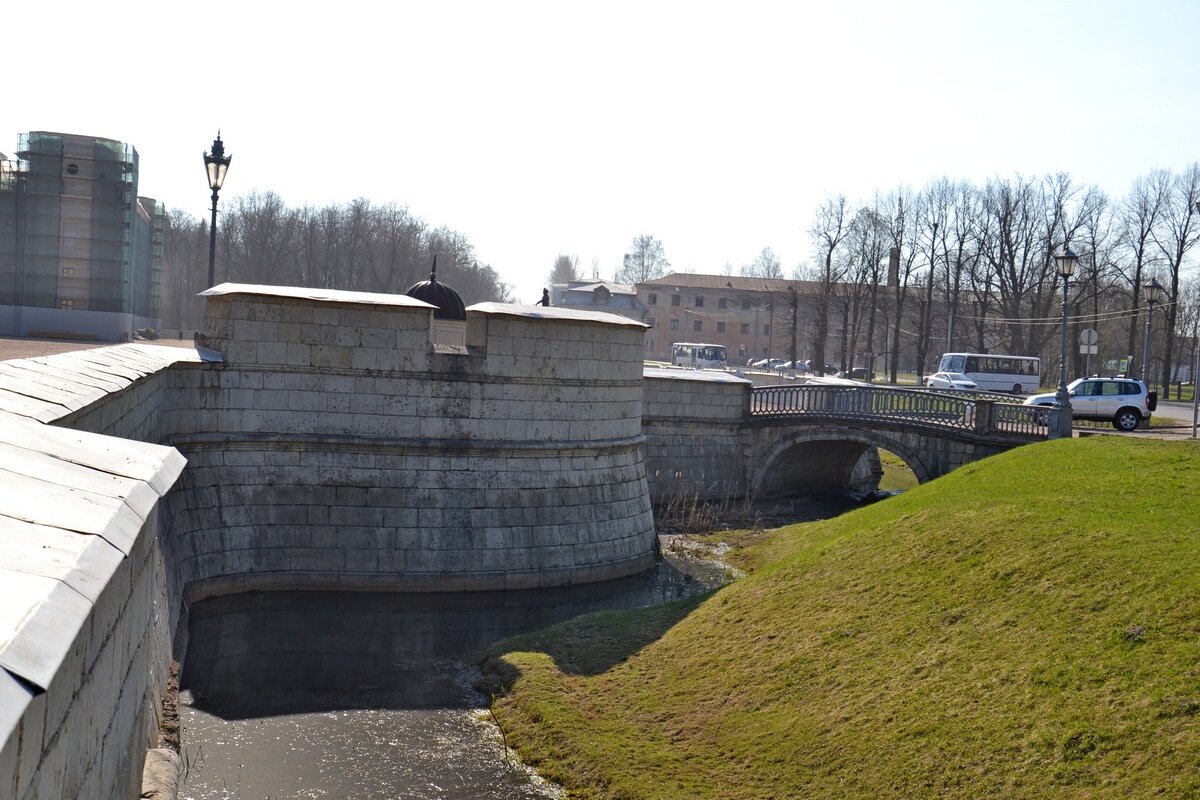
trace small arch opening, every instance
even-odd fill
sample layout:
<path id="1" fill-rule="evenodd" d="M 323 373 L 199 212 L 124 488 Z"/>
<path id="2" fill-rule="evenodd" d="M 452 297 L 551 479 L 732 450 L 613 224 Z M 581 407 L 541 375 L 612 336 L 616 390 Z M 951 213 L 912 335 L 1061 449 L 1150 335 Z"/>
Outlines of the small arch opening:
<path id="1" fill-rule="evenodd" d="M 881 469 L 881 473 L 877 489 L 881 493 L 893 494 L 909 490 L 916 487 L 920 482 L 916 474 L 906 461 L 899 455 L 889 450 L 878 447 L 877 451 Z"/>

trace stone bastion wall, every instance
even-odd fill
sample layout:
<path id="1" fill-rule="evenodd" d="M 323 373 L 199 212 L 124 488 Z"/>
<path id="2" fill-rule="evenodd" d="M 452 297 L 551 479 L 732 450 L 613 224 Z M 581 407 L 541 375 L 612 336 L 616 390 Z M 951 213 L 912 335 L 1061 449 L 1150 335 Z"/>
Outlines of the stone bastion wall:
<path id="1" fill-rule="evenodd" d="M 638 572 L 654 563 L 654 531 L 641 452 L 643 325 L 610 315 L 481 303 L 468 310 L 466 347 L 430 346 L 429 306 L 409 298 L 341 297 L 334 301 L 221 288 L 210 290 L 202 339 L 224 362 L 173 369 L 171 403 L 162 409 L 165 440 L 185 454 L 190 465 L 168 501 L 170 515 L 179 522 L 178 561 L 191 597 L 251 589 L 300 588 L 446 591 L 547 587 L 600 580 Z"/>
<path id="2" fill-rule="evenodd" d="M 46 797 L 104 798 L 137 796 L 144 750 L 155 745 L 171 649 L 189 599 L 245 589 L 312 588 L 445 591 L 539 587 L 596 581 L 639 571 L 654 564 L 655 540 L 642 452 L 642 324 L 609 315 L 485 304 L 469 308 L 465 348 L 431 345 L 429 306 L 407 299 L 225 285 L 211 290 L 202 346 L 195 351 L 134 344 L 0 365 L 0 579 L 9 590 L 0 603 L 0 799 Z"/>

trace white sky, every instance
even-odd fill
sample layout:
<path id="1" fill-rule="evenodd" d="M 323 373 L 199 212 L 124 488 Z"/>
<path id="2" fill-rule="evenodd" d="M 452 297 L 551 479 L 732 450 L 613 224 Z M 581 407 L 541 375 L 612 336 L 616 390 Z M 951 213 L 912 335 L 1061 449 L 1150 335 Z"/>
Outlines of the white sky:
<path id="1" fill-rule="evenodd" d="M 816 205 L 830 192 L 859 200 L 906 182 L 916 188 L 941 175 L 972 180 L 1063 171 L 1120 197 L 1134 178 L 1155 168 L 1178 170 L 1200 158 L 1200 3 L 1195 0 L 979 0 L 712 2 L 347 1 L 336 2 L 67 2 L 27 3 L 6 12 L 0 62 L 8 99 L 0 109 L 0 151 L 11 154 L 24 130 L 50 130 L 106 137 L 134 144 L 141 157 L 140 192 L 203 218 L 210 207 L 201 158 L 219 128 L 233 161 L 221 198 L 273 190 L 290 205 L 344 203 L 358 197 L 406 206 L 427 223 L 463 232 L 524 303 L 536 301 L 557 253 L 576 254 L 586 275 L 595 259 L 609 279 L 637 234 L 660 238 L 675 270 L 715 273 L 751 262 L 765 246 L 774 248 L 788 273 L 810 254 L 806 231 Z"/>

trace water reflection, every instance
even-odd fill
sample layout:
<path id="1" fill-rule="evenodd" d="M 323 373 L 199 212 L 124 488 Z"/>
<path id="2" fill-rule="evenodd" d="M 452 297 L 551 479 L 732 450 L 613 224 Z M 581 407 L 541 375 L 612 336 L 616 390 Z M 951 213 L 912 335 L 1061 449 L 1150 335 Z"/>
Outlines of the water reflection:
<path id="1" fill-rule="evenodd" d="M 181 681 L 185 760 L 192 766 L 180 797 L 197 799 L 233 797 L 362 797 L 515 798 L 545 797 L 550 789 L 505 765 L 499 743 L 487 741 L 472 716 L 485 702 L 470 689 L 462 662 L 495 641 L 595 610 L 655 605 L 709 590 L 726 580 L 722 568 L 666 558 L 656 569 L 622 580 L 555 590 L 449 594 L 278 592 L 225 596 L 197 603 L 190 612 L 188 653 Z"/>

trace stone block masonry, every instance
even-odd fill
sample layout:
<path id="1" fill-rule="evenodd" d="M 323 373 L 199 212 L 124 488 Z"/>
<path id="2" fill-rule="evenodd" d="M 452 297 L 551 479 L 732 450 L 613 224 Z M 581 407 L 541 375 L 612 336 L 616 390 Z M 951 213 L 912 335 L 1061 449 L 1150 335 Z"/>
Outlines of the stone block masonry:
<path id="1" fill-rule="evenodd" d="M 707 371 L 647 368 L 645 372 L 645 402 L 643 428 L 646 438 L 647 478 L 654 503 L 692 499 L 722 501 L 742 497 L 747 490 L 741 436 L 749 401 L 750 382 L 729 374 Z"/>
<path id="2" fill-rule="evenodd" d="M 173 405 L 163 410 L 166 439 L 189 458 L 189 467 L 169 501 L 173 518 L 179 520 L 178 563 L 190 598 L 258 588 L 447 591 L 549 587 L 614 578 L 644 569 L 653 563 L 654 532 L 642 453 L 642 341 L 644 325 L 609 315 L 481 303 L 468 309 L 466 348 L 430 345 L 428 305 L 405 297 L 335 293 L 323 298 L 273 287 L 224 286 L 210 291 L 202 341 L 223 355 L 223 363 L 184 366 L 171 372 Z"/>
<path id="3" fill-rule="evenodd" d="M 99 538 L 59 527 L 56 498 L 78 488 L 62 466 L 29 454 L 28 490 L 10 491 L 0 509 L 0 611 L 10 611 L 14 582 L 5 569 L 45 563 L 46 574 L 20 579 L 37 590 L 28 613 L 0 613 L 0 800 L 46 797 L 101 798 L 136 796 L 143 752 L 154 743 L 172 645 L 189 598 L 252 589 L 480 590 L 569 585 L 628 575 L 653 565 L 655 542 L 643 456 L 641 359 L 644 325 L 609 315 L 485 304 L 468 309 L 467 346 L 430 344 L 430 307 L 406 297 L 226 285 L 209 291 L 208 315 L 198 353 L 138 344 L 5 364 L 0 375 L 0 453 L 35 442 L 68 437 L 57 458 L 74 465 L 96 458 L 109 470 L 140 477 L 112 505 L 111 544 L 90 544 L 106 566 L 89 563 L 74 544 L 48 560 L 46 541 Z M 55 618 L 55 603 L 66 603 L 78 625 L 69 630 L 30 623 Z M 27 536 L 25 515 L 48 510 L 45 535 Z M 91 592 L 91 606 L 79 600 L 76 584 Z"/>

